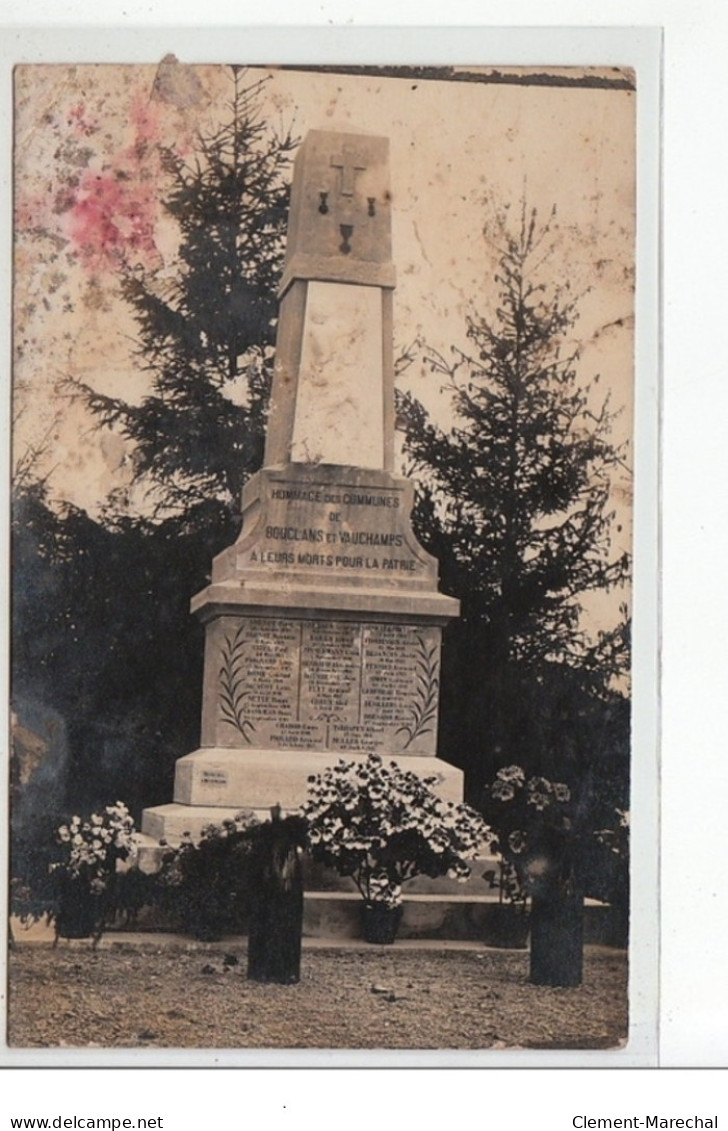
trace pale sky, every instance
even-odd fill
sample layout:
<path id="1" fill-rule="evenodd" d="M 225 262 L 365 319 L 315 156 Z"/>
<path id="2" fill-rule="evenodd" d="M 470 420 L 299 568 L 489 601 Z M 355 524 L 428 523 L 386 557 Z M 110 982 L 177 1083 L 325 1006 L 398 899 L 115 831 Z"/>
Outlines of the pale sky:
<path id="1" fill-rule="evenodd" d="M 494 258 L 482 232 L 491 208 L 509 203 L 516 210 L 523 194 L 545 219 L 555 204 L 559 226 L 558 254 L 548 266 L 547 279 L 569 279 L 575 293 L 584 292 L 574 333 L 581 345 L 580 371 L 586 380 L 601 373 L 600 391 L 612 390 L 614 406 L 624 406 L 618 438 L 631 436 L 633 364 L 634 196 L 634 92 L 627 89 L 518 85 L 251 69 L 250 79 L 270 74 L 263 98 L 267 120 L 302 137 L 311 128 L 380 134 L 390 138 L 393 256 L 397 277 L 394 314 L 395 351 L 419 337 L 446 354 L 451 344 L 465 345 L 465 313 L 492 309 Z M 157 272 L 160 286 L 175 273 L 176 231 L 159 206 L 165 191 L 154 144 L 159 141 L 190 151 L 195 130 L 219 122 L 230 87 L 224 68 L 131 66 L 62 64 L 19 68 L 16 72 L 15 456 L 21 458 L 29 443 L 44 445 L 40 466 L 49 471 L 53 495 L 96 511 L 108 490 L 126 479 L 125 448 L 120 438 L 95 430 L 86 412 L 58 395 L 59 381 L 68 374 L 132 400 L 142 396 L 147 383 L 133 356 L 135 325 L 118 293 L 118 275 L 107 246 L 134 246 L 139 259 Z M 401 379 L 443 421 L 450 419 L 441 381 L 418 362 Z M 627 544 L 629 483 L 626 477 L 615 492 Z M 106 224 L 98 255 L 86 264 L 78 253 L 82 240 L 96 237 Z M 557 73 L 572 78 L 583 73 L 624 80 L 624 73 L 613 70 Z M 92 191 L 96 183 L 103 187 L 102 211 L 94 210 Z"/>

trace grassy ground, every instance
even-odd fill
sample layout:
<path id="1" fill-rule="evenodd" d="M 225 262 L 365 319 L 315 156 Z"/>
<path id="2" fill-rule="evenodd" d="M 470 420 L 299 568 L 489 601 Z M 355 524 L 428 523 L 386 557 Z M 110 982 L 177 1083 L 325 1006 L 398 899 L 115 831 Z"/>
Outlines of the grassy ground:
<path id="1" fill-rule="evenodd" d="M 587 947 L 583 985 L 569 989 L 538 987 L 528 984 L 528 953 L 478 947 L 434 949 L 397 943 L 392 948 L 350 944 L 347 948 L 305 947 L 301 981 L 294 986 L 261 985 L 245 979 L 245 940 L 205 945 L 156 936 L 128 940 L 115 935 L 94 952 L 88 943 L 30 944 L 21 940 L 9 958 L 9 1045 L 16 1047 L 305 1049 L 586 1049 L 619 1047 L 627 1034 L 627 965 L 625 952 Z"/>

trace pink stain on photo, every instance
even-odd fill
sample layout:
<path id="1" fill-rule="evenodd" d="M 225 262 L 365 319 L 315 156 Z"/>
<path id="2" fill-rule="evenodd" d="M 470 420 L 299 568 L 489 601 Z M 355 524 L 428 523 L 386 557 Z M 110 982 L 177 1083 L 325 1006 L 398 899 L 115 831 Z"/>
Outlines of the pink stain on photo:
<path id="1" fill-rule="evenodd" d="M 155 107 L 142 92 L 136 92 L 129 116 L 135 131 L 132 143 L 107 159 L 99 169 L 93 162 L 82 174 L 68 215 L 67 230 L 72 245 L 86 267 L 94 272 L 117 269 L 122 263 L 128 266 L 142 262 L 146 265 L 158 255 L 155 239 L 155 228 L 159 215 L 157 179 L 160 169 L 159 145 L 161 138 L 159 115 Z M 83 117 L 82 106 L 73 111 L 81 131 L 90 128 Z"/>

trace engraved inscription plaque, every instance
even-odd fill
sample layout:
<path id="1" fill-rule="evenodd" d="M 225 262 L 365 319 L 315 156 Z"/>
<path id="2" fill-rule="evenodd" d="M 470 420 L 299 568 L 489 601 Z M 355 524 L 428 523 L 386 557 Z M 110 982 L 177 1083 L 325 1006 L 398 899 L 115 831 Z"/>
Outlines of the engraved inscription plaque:
<path id="1" fill-rule="evenodd" d="M 343 482 L 332 480 L 331 469 L 302 473 L 299 466 L 295 473 L 264 469 L 256 478 L 256 508 L 232 554 L 223 554 L 213 576 L 222 580 L 234 560 L 234 576 L 299 576 L 325 584 L 359 582 L 378 587 L 431 586 L 436 580 L 436 563 L 416 541 L 411 524 L 411 484 L 379 472 L 351 472 Z"/>
<path id="2" fill-rule="evenodd" d="M 219 664 L 216 714 L 208 720 L 203 741 L 208 745 L 265 749 L 329 750 L 340 753 L 363 753 L 367 752 L 435 754 L 439 673 L 440 627 L 376 622 L 289 619 L 269 617 L 221 618 L 217 623 Z"/>

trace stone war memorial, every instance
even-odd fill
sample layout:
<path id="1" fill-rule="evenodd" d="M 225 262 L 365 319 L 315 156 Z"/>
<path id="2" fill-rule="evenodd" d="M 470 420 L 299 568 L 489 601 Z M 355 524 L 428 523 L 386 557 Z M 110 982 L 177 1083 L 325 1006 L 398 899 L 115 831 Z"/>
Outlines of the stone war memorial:
<path id="1" fill-rule="evenodd" d="M 266 812 L 275 802 L 290 810 L 304 802 L 308 777 L 343 757 L 360 759 L 373 752 L 403 760 L 418 774 L 439 776 L 442 797 L 462 801 L 462 772 L 436 757 L 441 631 L 458 612 L 458 601 L 438 592 L 438 563 L 418 544 L 411 526 L 413 483 L 393 472 L 394 418 L 392 311 L 395 270 L 392 260 L 388 139 L 316 130 L 308 132 L 295 161 L 270 415 L 263 467 L 244 488 L 242 534 L 213 564 L 212 583 L 192 599 L 192 610 L 206 625 L 201 747 L 177 761 L 173 803 L 145 810 L 142 830 L 155 838 L 173 839 L 245 808 Z"/>
<path id="2" fill-rule="evenodd" d="M 167 59 L 158 64 L 20 65 L 15 72 L 13 603 L 9 1030 L 11 1045 L 194 1049 L 611 1049 L 627 1035 L 629 912 L 631 482 L 634 226 L 634 77 L 625 68 L 220 66 Z"/>

